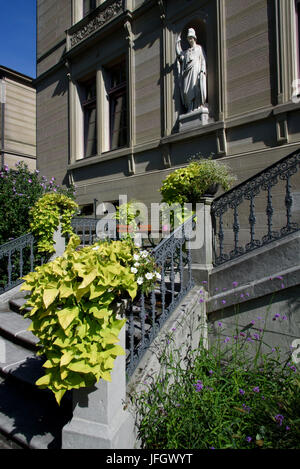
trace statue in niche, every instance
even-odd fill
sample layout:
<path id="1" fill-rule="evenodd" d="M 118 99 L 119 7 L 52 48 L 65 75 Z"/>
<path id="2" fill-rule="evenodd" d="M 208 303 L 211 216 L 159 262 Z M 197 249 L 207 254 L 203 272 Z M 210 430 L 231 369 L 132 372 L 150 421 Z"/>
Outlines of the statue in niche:
<path id="1" fill-rule="evenodd" d="M 182 103 L 185 108 L 187 113 L 197 110 L 202 110 L 207 112 L 206 100 L 207 98 L 207 74 L 205 53 L 201 45 L 197 44 L 197 38 L 194 28 L 189 28 L 187 35 L 187 39 L 190 47 L 187 50 L 183 51 L 181 47 L 181 35 L 177 38 L 176 47 L 177 61 L 179 80 L 179 86 L 181 95 Z"/>

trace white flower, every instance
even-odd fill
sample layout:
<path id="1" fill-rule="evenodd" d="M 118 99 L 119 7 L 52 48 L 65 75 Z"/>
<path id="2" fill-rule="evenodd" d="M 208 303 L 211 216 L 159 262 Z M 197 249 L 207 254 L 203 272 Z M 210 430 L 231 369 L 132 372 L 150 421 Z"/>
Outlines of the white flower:
<path id="1" fill-rule="evenodd" d="M 149 272 L 145 274 L 145 276 L 147 280 L 151 280 L 154 276 L 154 274 Z"/>
<path id="2" fill-rule="evenodd" d="M 148 257 L 149 254 L 148 251 L 145 250 L 141 252 L 141 257 L 145 258 Z"/>
<path id="3" fill-rule="evenodd" d="M 97 246 L 92 249 L 92 250 L 96 251 L 101 248 L 100 247 L 100 246 Z"/>
<path id="4" fill-rule="evenodd" d="M 132 267 L 131 270 L 132 273 L 136 274 L 137 273 L 137 269 L 134 267 Z"/>
<path id="5" fill-rule="evenodd" d="M 139 261 L 138 263 L 137 261 L 134 265 L 134 267 L 139 267 L 140 265 Z"/>
<path id="6" fill-rule="evenodd" d="M 156 278 L 157 280 L 161 280 L 161 274 L 158 272 L 156 272 Z"/>
<path id="7" fill-rule="evenodd" d="M 136 261 L 138 261 L 140 258 L 141 257 L 137 254 L 134 254 L 133 259 Z"/>
<path id="8" fill-rule="evenodd" d="M 139 277 L 137 280 L 138 285 L 144 284 L 143 283 L 144 280 L 143 277 Z"/>

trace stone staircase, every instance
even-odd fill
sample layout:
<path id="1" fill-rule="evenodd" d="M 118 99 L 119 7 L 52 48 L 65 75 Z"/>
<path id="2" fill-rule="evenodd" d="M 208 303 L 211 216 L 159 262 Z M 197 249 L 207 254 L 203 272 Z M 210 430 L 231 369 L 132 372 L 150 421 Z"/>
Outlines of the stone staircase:
<path id="1" fill-rule="evenodd" d="M 27 330 L 31 320 L 23 318 L 19 308 L 25 303 L 24 296 L 9 301 L 7 307 L 0 310 L 0 345 L 1 349 L 0 358 L 0 433 L 10 440 L 14 442 L 22 448 L 37 449 L 61 449 L 61 433 L 63 426 L 72 418 L 72 403 L 70 394 L 65 395 L 59 408 L 52 393 L 47 390 L 39 390 L 35 384 L 36 380 L 44 374 L 42 367 L 44 360 L 35 354 L 37 340 L 33 334 Z"/>

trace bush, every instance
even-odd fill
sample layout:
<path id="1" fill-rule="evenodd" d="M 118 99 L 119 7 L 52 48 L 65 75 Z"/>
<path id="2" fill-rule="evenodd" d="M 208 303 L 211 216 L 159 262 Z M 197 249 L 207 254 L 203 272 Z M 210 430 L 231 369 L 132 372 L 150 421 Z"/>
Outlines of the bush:
<path id="1" fill-rule="evenodd" d="M 165 178 L 160 189 L 163 201 L 169 204 L 177 203 L 181 205 L 187 203 L 196 204 L 206 192 L 213 184 L 220 184 L 224 190 L 228 190 L 236 179 L 231 173 L 229 167 L 224 163 L 214 160 L 211 157 L 207 159 L 195 158 L 189 163 L 187 167 L 177 169 Z"/>
<path id="2" fill-rule="evenodd" d="M 40 176 L 39 171 L 30 172 L 27 165 L 21 162 L 16 165 L 16 169 L 9 169 L 6 165 L 3 171 L 0 171 L 0 245 L 5 243 L 22 235 L 29 231 L 29 210 L 42 195 L 47 192 L 56 192 L 64 194 L 73 199 L 74 199 L 74 186 L 67 189 L 63 189 L 56 184 L 54 177 L 48 181 L 44 176 Z"/>
<path id="3" fill-rule="evenodd" d="M 241 331 L 233 337 L 221 338 L 221 333 L 215 344 L 208 350 L 201 344 L 197 350 L 189 350 L 184 357 L 178 351 L 167 348 L 161 358 L 161 370 L 159 376 L 150 378 L 145 390 L 133 397 L 137 410 L 139 435 L 143 448 L 152 449 L 270 449 L 300 449 L 300 377 L 296 367 L 291 363 L 290 358 L 284 359 L 278 351 L 272 350 L 263 354 L 260 347 L 264 336 L 251 338 Z M 255 345 L 254 351 L 249 349 Z M 220 330 L 223 324 L 219 323 Z"/>
<path id="4" fill-rule="evenodd" d="M 48 388 L 53 392 L 58 404 L 67 390 L 91 386 L 101 378 L 109 381 L 115 358 L 119 355 L 124 355 L 124 350 L 118 344 L 118 335 L 126 320 L 117 319 L 116 305 L 125 299 L 134 299 L 140 286 L 139 281 L 143 260 L 148 267 L 147 272 L 142 271 L 147 281 L 147 273 L 152 271 L 153 266 L 144 252 L 139 253 L 131 241 L 103 241 L 76 251 L 80 241 L 79 236 L 72 236 L 64 255 L 47 264 L 36 268 L 36 271 L 25 276 L 25 284 L 20 288 L 31 293 L 25 307 L 31 308 L 30 312 L 24 316 L 33 320 L 30 329 L 39 339 L 39 355 L 45 355 L 48 360 L 44 363 L 45 375 L 35 383 L 42 388 Z M 156 281 L 156 277 L 153 272 L 152 284 L 145 282 L 144 288 L 152 288 Z M 138 270 L 134 265 L 138 260 L 140 265 Z"/>
<path id="5" fill-rule="evenodd" d="M 70 198 L 63 194 L 55 193 L 54 192 L 44 194 L 29 211 L 30 225 L 31 230 L 37 241 L 38 252 L 48 255 L 55 252 L 53 235 L 60 223 L 62 236 L 66 236 L 74 234 L 72 229 L 71 222 L 73 217 L 80 207 Z"/>

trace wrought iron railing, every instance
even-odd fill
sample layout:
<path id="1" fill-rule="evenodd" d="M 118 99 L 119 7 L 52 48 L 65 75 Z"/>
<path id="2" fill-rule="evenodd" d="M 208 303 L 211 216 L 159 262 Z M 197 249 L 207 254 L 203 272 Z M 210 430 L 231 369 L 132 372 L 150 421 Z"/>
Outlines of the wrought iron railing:
<path id="1" fill-rule="evenodd" d="M 299 183 L 297 176 L 291 179 L 298 171 L 300 163 L 300 151 L 296 151 L 265 169 L 214 200 L 212 206 L 212 219 L 214 234 L 214 265 L 217 266 L 260 247 L 264 246 L 289 234 L 299 230 L 300 213 L 293 209 L 293 190 L 294 196 Z M 245 204 L 250 205 L 245 209 Z M 259 216 L 259 224 L 256 223 Z"/>
<path id="2" fill-rule="evenodd" d="M 0 294 L 1 294 L 9 290 L 22 283 L 22 277 L 34 269 L 37 261 L 37 257 L 35 251 L 34 238 L 32 234 L 26 234 L 18 238 L 0 246 Z"/>
<path id="3" fill-rule="evenodd" d="M 161 271 L 161 280 L 156 288 L 148 296 L 141 294 L 129 307 L 127 313 L 128 320 L 127 323 L 126 344 L 127 356 L 127 376 L 130 377 L 133 373 L 142 357 L 151 344 L 166 320 L 193 286 L 191 252 L 189 243 L 195 223 L 195 218 L 191 217 L 186 223 L 179 227 L 166 238 L 161 241 L 157 247 L 151 251 Z"/>
<path id="4" fill-rule="evenodd" d="M 73 218 L 71 223 L 74 233 L 80 237 L 82 246 L 90 245 L 94 243 L 96 240 L 96 229 L 97 223 L 99 220 L 91 218 L 83 218 L 77 217 L 79 218 Z"/>

